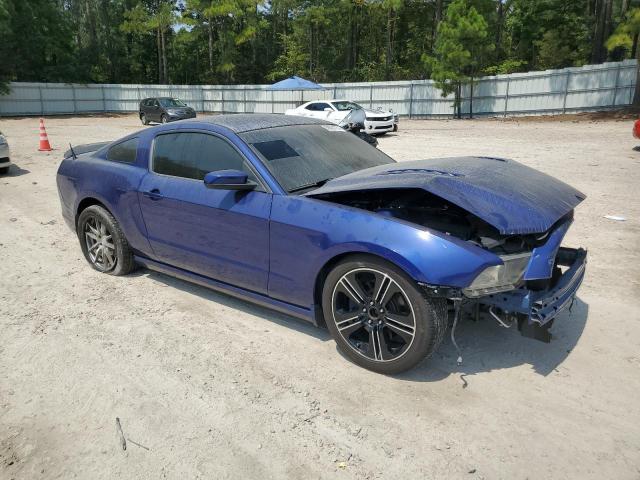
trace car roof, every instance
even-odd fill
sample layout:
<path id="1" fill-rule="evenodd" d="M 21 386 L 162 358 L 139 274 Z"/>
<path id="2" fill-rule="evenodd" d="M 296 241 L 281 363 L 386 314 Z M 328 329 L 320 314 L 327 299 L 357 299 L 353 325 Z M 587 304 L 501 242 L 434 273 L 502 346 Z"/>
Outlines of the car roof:
<path id="1" fill-rule="evenodd" d="M 211 116 L 200 117 L 194 122 L 203 123 L 208 123 L 228 128 L 236 133 L 241 133 L 249 131 L 271 128 L 300 125 L 333 125 L 332 123 L 324 120 L 292 115 L 272 114 L 227 114 Z"/>
<path id="2" fill-rule="evenodd" d="M 315 100 L 307 102 L 308 103 L 328 103 L 339 102 L 343 102 L 358 103 L 354 101 L 346 99 L 325 99 L 321 100 Z"/>

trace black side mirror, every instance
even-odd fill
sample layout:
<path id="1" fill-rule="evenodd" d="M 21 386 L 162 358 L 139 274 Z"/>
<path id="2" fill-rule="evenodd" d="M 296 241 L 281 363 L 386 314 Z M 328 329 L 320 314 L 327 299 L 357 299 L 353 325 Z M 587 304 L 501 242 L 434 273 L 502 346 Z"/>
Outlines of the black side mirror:
<path id="1" fill-rule="evenodd" d="M 207 173 L 203 179 L 206 188 L 232 190 L 251 190 L 255 189 L 257 185 L 255 182 L 248 180 L 248 176 L 246 172 L 235 170 L 222 170 Z"/>

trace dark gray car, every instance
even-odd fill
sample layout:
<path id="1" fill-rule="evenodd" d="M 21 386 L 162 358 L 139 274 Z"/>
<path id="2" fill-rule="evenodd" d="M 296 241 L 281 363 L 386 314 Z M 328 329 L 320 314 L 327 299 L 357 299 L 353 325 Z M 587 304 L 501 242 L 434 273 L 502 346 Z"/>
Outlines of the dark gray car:
<path id="1" fill-rule="evenodd" d="M 154 97 L 141 100 L 139 108 L 139 115 L 143 124 L 147 125 L 151 122 L 155 122 L 166 123 L 172 121 L 193 118 L 197 117 L 195 110 L 180 100 L 169 97 Z"/>

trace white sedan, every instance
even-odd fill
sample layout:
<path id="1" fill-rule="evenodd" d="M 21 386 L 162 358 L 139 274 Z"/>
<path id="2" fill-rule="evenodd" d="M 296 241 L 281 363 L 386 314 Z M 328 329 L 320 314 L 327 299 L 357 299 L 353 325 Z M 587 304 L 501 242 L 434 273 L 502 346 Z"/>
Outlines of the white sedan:
<path id="1" fill-rule="evenodd" d="M 7 174 L 11 165 L 10 158 L 10 153 L 9 146 L 5 137 L 4 137 L 0 131 L 0 174 Z"/>
<path id="2" fill-rule="evenodd" d="M 294 109 L 285 110 L 285 115 L 292 115 L 303 116 L 322 119 L 338 124 L 353 110 L 359 109 L 363 109 L 366 115 L 365 126 L 365 131 L 371 135 L 382 134 L 393 131 L 397 131 L 398 127 L 398 115 L 387 111 L 366 109 L 354 102 L 343 100 L 319 100 L 305 103 Z"/>

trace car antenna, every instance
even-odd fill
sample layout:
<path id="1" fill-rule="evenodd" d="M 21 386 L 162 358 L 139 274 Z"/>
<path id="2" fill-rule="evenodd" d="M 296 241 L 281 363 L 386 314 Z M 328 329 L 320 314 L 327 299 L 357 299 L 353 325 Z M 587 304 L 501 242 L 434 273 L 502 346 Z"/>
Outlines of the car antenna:
<path id="1" fill-rule="evenodd" d="M 77 159 L 77 156 L 70 142 L 69 144 L 71 153 L 74 159 Z"/>

